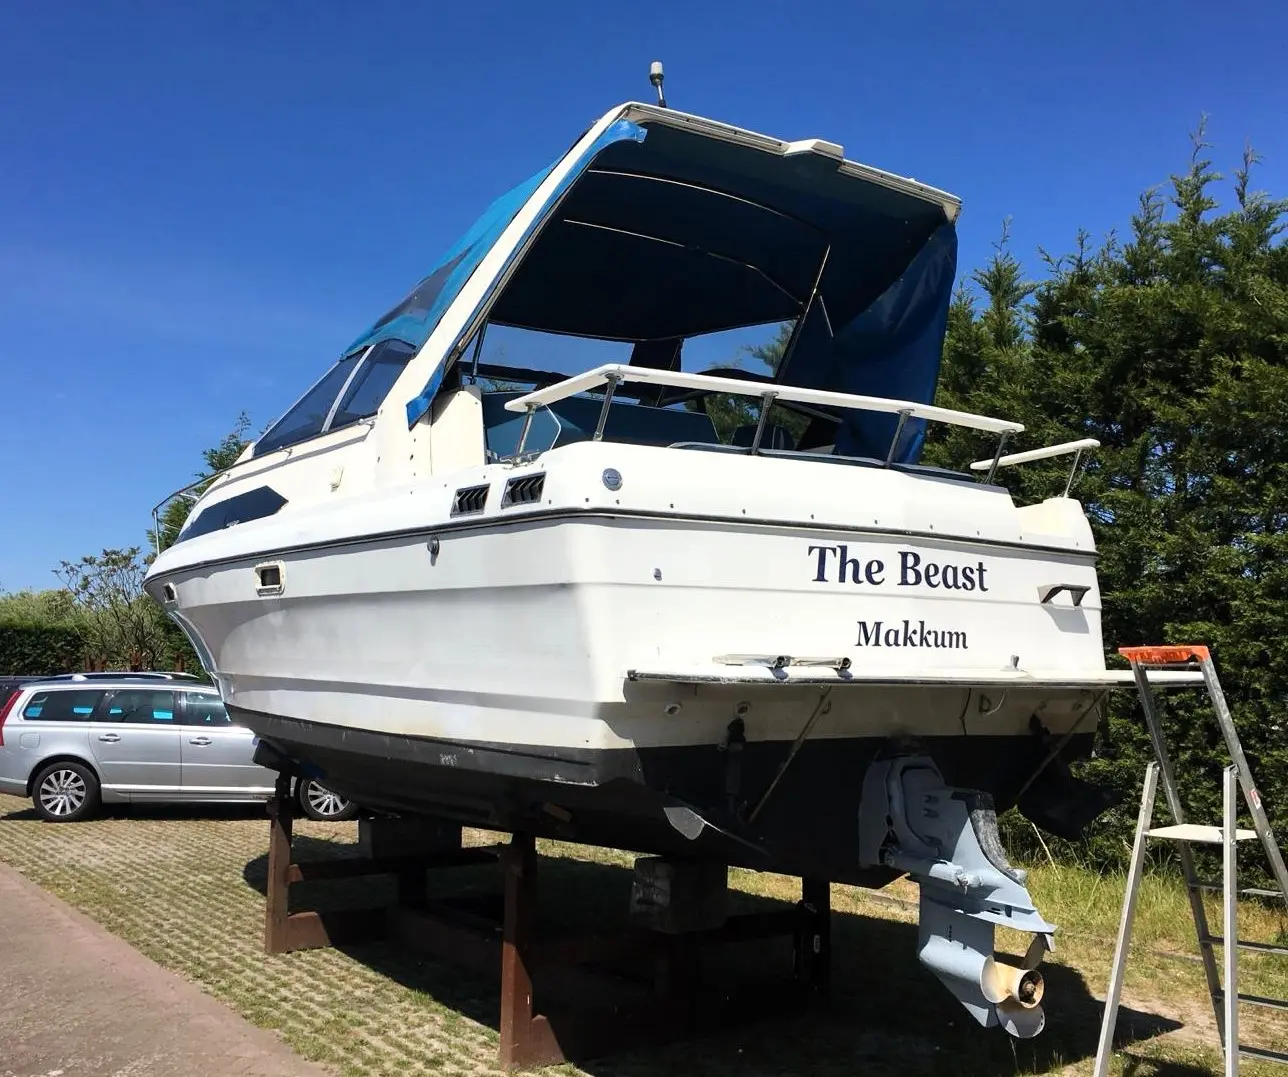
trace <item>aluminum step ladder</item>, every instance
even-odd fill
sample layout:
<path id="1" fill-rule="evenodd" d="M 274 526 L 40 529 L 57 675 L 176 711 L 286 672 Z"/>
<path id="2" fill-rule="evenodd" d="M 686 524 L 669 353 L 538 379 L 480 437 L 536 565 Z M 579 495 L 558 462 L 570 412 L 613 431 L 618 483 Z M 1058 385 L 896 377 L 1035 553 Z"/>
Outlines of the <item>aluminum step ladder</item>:
<path id="1" fill-rule="evenodd" d="M 1238 896 L 1288 898 L 1288 869 L 1273 833 L 1235 727 L 1208 649 L 1202 646 L 1122 647 L 1118 651 L 1130 661 L 1156 758 L 1147 769 L 1096 1059 L 1095 1077 L 1107 1075 L 1133 921 L 1148 839 L 1175 842 L 1185 879 L 1208 988 L 1222 1042 L 1225 1077 L 1236 1077 L 1240 1055 L 1288 1063 L 1288 1053 L 1238 1043 L 1239 1004 L 1288 1010 L 1288 1001 L 1238 993 L 1238 954 L 1241 949 L 1288 956 L 1288 946 L 1239 940 L 1237 929 Z M 1148 674 L 1152 668 L 1199 668 L 1232 761 L 1224 773 L 1223 820 L 1220 826 L 1191 824 L 1186 820 Z M 1268 859 L 1278 890 L 1238 889 L 1236 843 L 1258 838 Z M 1223 872 L 1220 882 L 1202 882 L 1196 874 L 1192 849 L 1193 844 L 1212 844 L 1222 847 Z M 1206 889 L 1223 893 L 1223 926 L 1221 936 L 1211 934 L 1201 896 Z M 1153 810 L 1160 777 L 1173 821 L 1170 826 L 1153 826 Z M 1240 788 L 1255 827 L 1251 830 L 1237 828 Z M 1223 946 L 1223 969 L 1219 972 L 1214 949 Z"/>

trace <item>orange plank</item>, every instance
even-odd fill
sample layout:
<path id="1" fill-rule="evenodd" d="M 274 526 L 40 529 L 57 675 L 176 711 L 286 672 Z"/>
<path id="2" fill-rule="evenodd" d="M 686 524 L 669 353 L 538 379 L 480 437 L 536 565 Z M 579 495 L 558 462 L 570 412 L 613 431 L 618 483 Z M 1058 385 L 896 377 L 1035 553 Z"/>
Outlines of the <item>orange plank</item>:
<path id="1" fill-rule="evenodd" d="M 1209 648 L 1202 645 L 1166 645 L 1162 646 L 1139 646 L 1118 648 L 1118 652 L 1132 662 L 1152 665 L 1175 664 L 1190 661 L 1204 661 L 1210 658 Z"/>

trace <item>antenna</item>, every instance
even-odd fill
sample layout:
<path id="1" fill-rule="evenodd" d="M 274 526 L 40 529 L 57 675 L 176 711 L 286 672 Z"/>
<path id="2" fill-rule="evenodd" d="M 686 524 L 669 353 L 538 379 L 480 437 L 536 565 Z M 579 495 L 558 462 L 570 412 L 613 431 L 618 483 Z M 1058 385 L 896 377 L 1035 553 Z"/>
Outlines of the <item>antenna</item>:
<path id="1" fill-rule="evenodd" d="M 666 108 L 667 106 L 663 91 L 664 72 L 662 63 L 659 61 L 653 61 L 650 66 L 649 78 L 651 83 L 657 90 L 659 107 Z"/>

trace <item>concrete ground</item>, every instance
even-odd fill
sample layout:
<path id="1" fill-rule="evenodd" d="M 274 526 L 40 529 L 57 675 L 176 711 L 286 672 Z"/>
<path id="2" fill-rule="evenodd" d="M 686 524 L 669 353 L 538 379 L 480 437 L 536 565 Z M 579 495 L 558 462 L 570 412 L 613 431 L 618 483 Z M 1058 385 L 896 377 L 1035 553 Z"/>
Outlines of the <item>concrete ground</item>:
<path id="1" fill-rule="evenodd" d="M 0 1077 L 306 1077 L 326 1077 L 327 1071 L 300 1058 L 271 1033 L 257 1029 L 192 984 L 167 971 L 7 866 L 0 865 L 0 1045 Z"/>

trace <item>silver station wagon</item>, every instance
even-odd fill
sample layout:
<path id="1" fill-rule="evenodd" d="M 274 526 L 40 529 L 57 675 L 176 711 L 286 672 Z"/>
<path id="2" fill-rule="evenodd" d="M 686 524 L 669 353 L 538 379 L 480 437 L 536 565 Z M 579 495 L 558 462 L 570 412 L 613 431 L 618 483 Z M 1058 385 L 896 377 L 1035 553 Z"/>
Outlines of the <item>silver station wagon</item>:
<path id="1" fill-rule="evenodd" d="M 263 801 L 272 794 L 276 773 L 253 762 L 255 736 L 250 730 L 233 724 L 216 689 L 175 674 L 76 674 L 44 679 L 7 678 L 0 685 L 0 792 L 32 799 L 36 812 L 48 821 L 69 822 L 88 818 L 101 803 L 166 802 L 212 803 Z M 295 793 L 304 813 L 314 819 L 337 820 L 353 818 L 359 810 L 355 804 L 308 779 L 297 782 Z"/>

